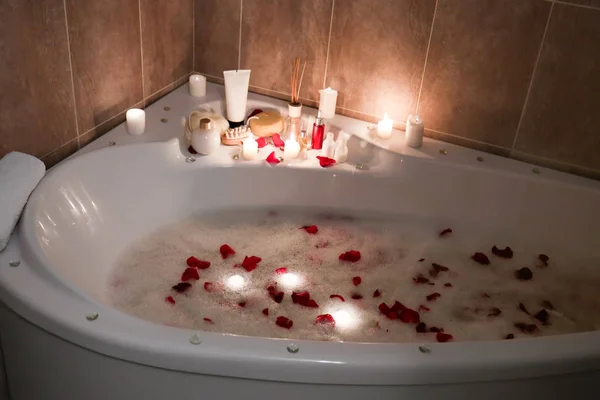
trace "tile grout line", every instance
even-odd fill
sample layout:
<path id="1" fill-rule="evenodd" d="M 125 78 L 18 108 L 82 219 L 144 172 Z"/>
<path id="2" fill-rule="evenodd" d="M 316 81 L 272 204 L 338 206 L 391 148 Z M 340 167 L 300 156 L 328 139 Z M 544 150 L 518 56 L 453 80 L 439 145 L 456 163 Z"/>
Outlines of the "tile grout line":
<path id="1" fill-rule="evenodd" d="M 73 142 L 73 141 L 77 141 L 78 147 L 79 150 L 79 137 L 75 138 L 74 138 L 63 144 L 57 148 L 37 158 L 41 159 L 46 157 L 54 153 Z"/>
<path id="2" fill-rule="evenodd" d="M 176 79 L 170 83 L 166 85 L 160 89 L 151 94 L 144 98 L 144 100 L 147 100 L 148 99 L 172 85 L 176 84 L 179 81 L 183 79 L 187 76 L 188 76 L 193 73 L 187 73 L 182 76 Z"/>
<path id="3" fill-rule="evenodd" d="M 535 160 L 540 160 L 546 162 L 552 163 L 575 168 L 591 172 L 600 172 L 600 170 L 583 166 L 584 165 L 573 164 L 566 162 L 536 155 L 532 153 L 515 150 L 511 152 L 511 154 L 509 158 L 515 160 L 532 164 L 536 164 L 535 162 L 529 161 L 524 161 L 519 159 L 513 158 L 512 153 L 528 156 Z M 554 170 L 561 171 L 557 169 L 550 167 L 544 167 Z"/>
<path id="4" fill-rule="evenodd" d="M 333 0 L 332 5 L 330 21 L 329 31 L 327 47 L 326 58 L 324 71 L 323 88 L 327 87 L 326 86 L 327 74 L 330 51 L 330 48 L 332 32 L 334 14 L 335 4 L 335 0 Z"/>
<path id="5" fill-rule="evenodd" d="M 195 14 L 196 4 L 195 0 L 193 0 L 192 3 L 192 69 L 191 67 L 192 73 L 195 69 Z"/>
<path id="6" fill-rule="evenodd" d="M 600 8 L 598 7 L 584 5 L 580 4 L 568 3 L 564 1 L 558 0 L 554 0 L 553 3 L 569 6 L 588 9 L 599 11 L 600 11 Z"/>
<path id="7" fill-rule="evenodd" d="M 522 110 L 517 127 L 514 139 L 511 148 L 512 152 L 515 148 L 521 128 L 524 117 L 526 112 L 527 106 L 533 85 L 535 77 L 537 71 L 543 48 L 546 38 L 547 32 L 549 27 L 554 6 L 555 2 L 551 2 L 551 6 L 544 31 L 542 36 L 541 41 L 529 84 Z"/>
<path id="8" fill-rule="evenodd" d="M 68 25 L 68 20 L 67 7 L 66 0 L 63 0 L 63 4 L 65 16 L 65 25 L 66 31 L 69 63 L 71 79 L 71 86 L 73 102 L 74 114 L 76 133 L 76 137 L 78 144 L 79 149 L 79 133 L 78 116 L 76 99 L 75 95 L 74 74 L 72 62 L 72 56 L 71 52 L 70 39 Z"/>
<path id="9" fill-rule="evenodd" d="M 431 43 L 433 35 L 435 22 L 439 2 L 440 1 L 436 0 L 434 8 L 434 12 L 432 18 L 432 22 L 428 41 L 427 45 L 426 52 L 423 69 L 417 101 L 415 112 L 418 114 L 420 103 L 424 82 L 425 75 Z"/>
<path id="10" fill-rule="evenodd" d="M 142 91 L 142 102 L 143 104 L 142 106 L 144 109 L 145 105 L 145 89 L 144 70 L 143 47 L 142 21 L 142 13 L 141 0 L 138 0 L 139 27 L 140 31 L 140 53 L 141 69 Z"/>
<path id="11" fill-rule="evenodd" d="M 243 0 L 240 0 L 240 12 L 239 16 L 240 22 L 239 22 L 238 43 L 238 61 L 237 70 L 241 69 L 241 54 L 242 34 L 242 30 L 243 10 Z"/>

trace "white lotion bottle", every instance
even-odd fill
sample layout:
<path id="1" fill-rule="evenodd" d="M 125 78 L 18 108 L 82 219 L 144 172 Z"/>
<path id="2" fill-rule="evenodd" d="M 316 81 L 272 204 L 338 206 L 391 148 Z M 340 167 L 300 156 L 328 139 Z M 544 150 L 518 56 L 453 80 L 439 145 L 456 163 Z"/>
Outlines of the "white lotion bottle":
<path id="1" fill-rule="evenodd" d="M 193 130 L 191 136 L 191 144 L 195 151 L 200 154 L 207 155 L 214 153 L 220 148 L 220 131 L 212 122 L 209 118 L 200 119 L 199 128 Z"/>
<path id="2" fill-rule="evenodd" d="M 348 154 L 347 142 L 349 138 L 347 134 L 340 132 L 334 154 L 334 157 L 333 157 L 338 164 L 346 162 Z"/>
<path id="3" fill-rule="evenodd" d="M 247 96 L 248 98 L 249 81 L 251 70 L 232 70 L 223 72 L 225 88 L 226 105 L 227 113 L 227 118 L 230 123 L 230 127 L 233 128 L 243 125 L 246 116 Z"/>
<path id="4" fill-rule="evenodd" d="M 325 157 L 332 158 L 334 157 L 335 147 L 334 133 L 332 132 L 328 132 L 322 146 L 321 152 L 321 156 Z"/>

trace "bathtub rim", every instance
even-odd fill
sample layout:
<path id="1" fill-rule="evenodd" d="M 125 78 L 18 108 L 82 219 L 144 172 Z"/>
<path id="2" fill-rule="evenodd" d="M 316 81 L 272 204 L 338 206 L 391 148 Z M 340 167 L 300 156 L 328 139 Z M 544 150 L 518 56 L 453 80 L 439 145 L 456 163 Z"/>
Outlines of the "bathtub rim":
<path id="1" fill-rule="evenodd" d="M 144 321 L 69 290 L 57 283 L 44 278 L 33 264 L 35 257 L 23 256 L 32 252 L 23 238 L 21 225 L 6 251 L 0 254 L 0 297 L 14 311 L 32 323 L 74 344 L 111 357 L 156 367 L 194 373 L 288 382 L 375 385 L 459 383 L 515 379 L 573 373 L 600 368 L 600 332 L 589 332 L 532 339 L 487 342 L 427 343 L 431 353 L 420 352 L 418 343 L 403 344 L 365 343 L 339 343 L 237 336 L 168 327 Z M 196 347 L 189 343 L 190 335 L 199 332 L 204 342 Z M 292 342 L 299 344 L 300 352 L 291 355 L 285 347 Z M 21 259 L 21 265 L 15 269 L 7 266 L 10 259 Z M 88 322 L 86 315 L 98 312 L 99 319 Z M 145 337 L 140 337 L 139 331 L 144 332 Z M 27 286 L 27 291 L 18 290 Z"/>

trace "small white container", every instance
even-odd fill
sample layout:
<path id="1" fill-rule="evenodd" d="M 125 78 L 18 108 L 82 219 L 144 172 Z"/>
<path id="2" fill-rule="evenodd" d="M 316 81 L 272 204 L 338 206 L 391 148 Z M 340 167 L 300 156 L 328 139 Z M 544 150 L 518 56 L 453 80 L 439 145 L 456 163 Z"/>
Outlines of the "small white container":
<path id="1" fill-rule="evenodd" d="M 189 92 L 191 96 L 196 97 L 202 97 L 206 95 L 206 77 L 198 74 L 192 74 L 189 78 Z"/>
<path id="2" fill-rule="evenodd" d="M 145 111 L 137 108 L 131 108 L 126 113 L 126 128 L 128 133 L 132 135 L 142 135 L 145 130 Z"/>
<path id="3" fill-rule="evenodd" d="M 192 130 L 191 143 L 195 151 L 200 154 L 207 155 L 215 153 L 218 149 L 220 145 L 220 134 L 219 130 L 212 122 L 210 118 L 202 118 L 200 122 L 199 128 Z"/>
<path id="4" fill-rule="evenodd" d="M 319 108 L 321 112 L 324 119 L 332 119 L 335 115 L 336 105 L 338 93 L 337 91 L 329 87 L 328 88 L 319 90 L 320 95 Z"/>
<path id="5" fill-rule="evenodd" d="M 328 132 L 322 146 L 321 152 L 321 156 L 325 157 L 332 158 L 334 157 L 335 147 L 334 133 L 332 132 Z"/>
<path id="6" fill-rule="evenodd" d="M 349 138 L 347 134 L 340 132 L 334 154 L 334 158 L 336 163 L 340 164 L 346 162 L 348 154 L 347 142 Z"/>
<path id="7" fill-rule="evenodd" d="M 405 137 L 405 141 L 407 146 L 414 148 L 418 148 L 422 146 L 423 137 L 424 133 L 424 124 L 423 120 L 418 114 L 411 115 L 407 118 Z"/>

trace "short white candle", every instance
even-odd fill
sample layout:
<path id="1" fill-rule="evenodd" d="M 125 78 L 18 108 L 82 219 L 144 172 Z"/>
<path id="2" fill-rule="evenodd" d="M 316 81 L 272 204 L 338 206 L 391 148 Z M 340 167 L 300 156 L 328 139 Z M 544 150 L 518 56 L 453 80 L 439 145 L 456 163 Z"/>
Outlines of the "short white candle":
<path id="1" fill-rule="evenodd" d="M 377 135 L 378 137 L 386 139 L 391 137 L 393 126 L 393 120 L 392 120 L 388 118 L 388 114 L 384 114 L 384 119 L 379 121 L 377 127 Z"/>
<path id="2" fill-rule="evenodd" d="M 292 135 L 289 139 L 285 141 L 284 153 L 283 156 L 284 160 L 293 159 L 297 158 L 299 154 L 300 150 L 300 146 L 298 142 L 296 140 L 294 135 Z"/>
<path id="3" fill-rule="evenodd" d="M 410 114 L 408 118 L 406 126 L 405 139 L 406 145 L 410 146 L 408 147 L 418 148 L 422 146 L 423 137 L 424 133 L 424 124 L 423 120 L 419 115 L 415 114 L 414 115 Z"/>
<path id="4" fill-rule="evenodd" d="M 258 144 L 254 138 L 252 134 L 251 133 L 249 137 L 248 138 L 243 140 L 242 152 L 244 159 L 249 160 L 255 160 L 258 156 Z"/>
<path id="5" fill-rule="evenodd" d="M 129 134 L 134 135 L 140 135 L 144 133 L 145 129 L 145 111 L 137 108 L 131 108 L 126 113 L 126 128 Z"/>
<path id="6" fill-rule="evenodd" d="M 198 74 L 192 74 L 189 78 L 189 92 L 191 96 L 198 97 L 202 97 L 206 95 L 206 77 Z"/>
<path id="7" fill-rule="evenodd" d="M 336 104 L 338 93 L 337 91 L 329 87 L 328 88 L 319 90 L 320 95 L 319 108 L 321 112 L 322 118 L 326 119 L 330 119 L 335 116 Z"/>

